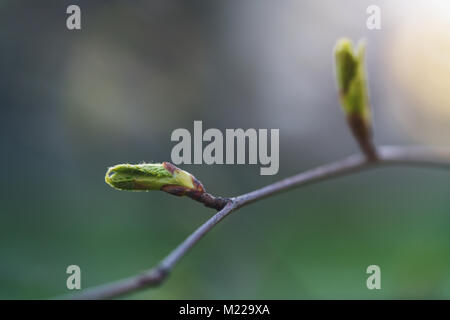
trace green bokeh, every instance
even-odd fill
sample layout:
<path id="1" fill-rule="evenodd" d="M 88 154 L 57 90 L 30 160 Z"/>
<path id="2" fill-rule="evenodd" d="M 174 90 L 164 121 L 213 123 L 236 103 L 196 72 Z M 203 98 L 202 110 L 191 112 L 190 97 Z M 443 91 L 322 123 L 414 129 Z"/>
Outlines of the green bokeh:
<path id="1" fill-rule="evenodd" d="M 338 159 L 357 150 L 338 106 L 332 68 L 332 49 L 337 36 L 346 36 L 350 29 L 333 25 L 315 39 L 292 37 L 291 41 L 308 41 L 308 47 L 325 53 L 319 57 L 306 48 L 297 53 L 307 66 L 298 69 L 299 74 L 307 73 L 308 82 L 299 82 L 296 90 L 317 91 L 313 98 L 315 109 L 322 108 L 321 117 L 311 116 L 301 108 L 309 104 L 294 101 L 299 110 L 280 118 L 280 107 L 258 98 L 257 83 L 272 76 L 252 69 L 252 59 L 242 59 L 247 44 L 252 48 L 252 38 L 247 38 L 241 52 L 227 41 L 238 36 L 221 25 L 235 17 L 222 9 L 239 8 L 238 2 L 211 5 L 209 1 L 194 1 L 190 6 L 181 1 L 128 2 L 110 1 L 79 1 L 83 14 L 83 30 L 77 33 L 67 31 L 64 24 L 66 1 L 58 1 L 43 7 L 28 1 L 10 1 L 0 7 L 0 19 L 4 25 L 0 32 L 2 74 L 0 88 L 1 114 L 0 253 L 0 299 L 45 299 L 66 294 L 67 265 L 75 264 L 81 267 L 83 289 L 133 275 L 152 267 L 215 212 L 185 197 L 177 198 L 162 192 L 137 193 L 114 190 L 104 183 L 105 170 L 113 164 L 170 161 L 170 133 L 178 127 L 191 129 L 193 120 L 204 120 L 206 128 L 280 128 L 280 172 L 275 176 L 260 176 L 258 166 L 180 166 L 200 179 L 209 193 L 225 196 L 234 196 L 323 163 Z M 241 209 L 222 222 L 183 258 L 163 286 L 131 295 L 125 298 L 174 299 L 314 299 L 450 298 L 450 173 L 442 170 L 392 167 L 366 172 L 290 191 Z M 412 143 L 403 133 L 390 131 L 386 123 L 378 122 L 374 133 L 383 142 Z M 366 268 L 373 263 L 381 267 L 382 290 L 366 289 Z M 308 30 L 308 17 L 318 13 L 312 0 L 305 7 L 298 20 Z M 383 93 L 380 89 L 381 80 L 373 77 L 370 82 L 378 90 L 371 90 L 374 114 Z M 283 122 L 291 117 L 318 125 L 287 129 Z M 368 55 L 376 56 L 376 48 L 369 40 Z M 323 1 L 318 6 L 326 11 L 331 2 Z M 369 72 L 381 67 L 368 63 Z"/>

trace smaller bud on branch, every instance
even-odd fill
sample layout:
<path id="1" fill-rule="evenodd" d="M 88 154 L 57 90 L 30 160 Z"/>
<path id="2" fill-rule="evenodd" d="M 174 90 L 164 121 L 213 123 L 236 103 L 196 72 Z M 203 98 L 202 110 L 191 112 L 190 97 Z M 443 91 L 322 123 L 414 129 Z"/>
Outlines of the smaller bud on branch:
<path id="1" fill-rule="evenodd" d="M 109 168 L 105 177 L 105 182 L 114 188 L 119 190 L 138 191 L 160 190 L 178 196 L 187 196 L 197 201 L 202 202 L 205 206 L 221 210 L 229 200 L 222 198 L 213 196 L 207 193 L 200 181 L 196 179 L 193 175 L 183 170 L 168 162 L 153 164 L 120 164 Z"/>
<path id="2" fill-rule="evenodd" d="M 361 149 L 370 160 L 377 160 L 376 151 L 372 141 L 371 119 L 368 92 L 366 80 L 364 64 L 365 46 L 362 42 L 359 44 L 355 53 L 352 42 L 348 39 L 340 39 L 335 48 L 335 53 L 336 75 L 340 101 L 342 108 L 346 115 L 348 124 Z"/>

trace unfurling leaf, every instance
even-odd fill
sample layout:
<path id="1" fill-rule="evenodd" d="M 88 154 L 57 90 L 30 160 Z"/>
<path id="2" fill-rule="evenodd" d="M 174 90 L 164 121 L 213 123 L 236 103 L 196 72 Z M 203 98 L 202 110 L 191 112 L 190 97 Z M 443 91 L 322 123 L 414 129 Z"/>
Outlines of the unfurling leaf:
<path id="1" fill-rule="evenodd" d="M 343 38 L 338 41 L 334 51 L 335 57 L 337 85 L 338 85 L 340 103 L 346 115 L 348 124 L 361 149 L 371 161 L 377 158 L 375 147 L 372 142 L 371 121 L 367 82 L 365 72 L 364 58 L 365 52 L 365 45 L 360 43 L 355 53 L 351 40 Z"/>
<path id="2" fill-rule="evenodd" d="M 200 182 L 192 175 L 168 162 L 152 164 L 139 164 L 135 165 L 129 164 L 120 164 L 109 168 L 105 177 L 105 181 L 114 188 L 121 190 L 141 191 L 154 190 L 161 190 L 178 196 L 187 195 L 198 195 L 205 192 L 204 188 Z"/>
<path id="3" fill-rule="evenodd" d="M 351 40 L 347 39 L 340 39 L 335 48 L 335 52 L 336 74 L 340 101 L 344 112 L 348 115 L 357 115 L 361 117 L 370 125 L 370 111 L 366 76 L 364 63 L 365 47 L 364 43 L 360 43 L 355 53 Z"/>

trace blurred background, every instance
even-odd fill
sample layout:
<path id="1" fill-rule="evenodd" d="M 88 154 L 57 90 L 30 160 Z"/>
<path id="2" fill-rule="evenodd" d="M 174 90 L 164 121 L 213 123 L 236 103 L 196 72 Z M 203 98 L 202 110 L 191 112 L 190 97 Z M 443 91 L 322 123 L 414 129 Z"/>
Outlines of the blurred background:
<path id="1" fill-rule="evenodd" d="M 103 182 L 107 167 L 119 163 L 170 161 L 172 131 L 177 128 L 193 129 L 193 120 L 203 120 L 203 128 L 280 128 L 280 172 L 274 176 L 259 176 L 259 165 L 182 165 L 200 179 L 210 193 L 226 196 L 238 195 L 299 172 L 358 151 L 339 107 L 334 79 L 332 50 L 338 37 L 367 40 L 367 63 L 376 143 L 385 144 L 450 146 L 450 3 L 446 1 L 301 1 L 297 0 L 201 1 L 162 0 L 148 1 L 2 1 L 0 5 L 0 108 L 1 178 L 0 189 L 0 299 L 45 299 L 68 293 L 66 268 L 73 263 L 81 267 L 83 289 L 136 274 L 154 265 L 214 212 L 186 198 L 175 198 L 162 192 L 136 193 L 115 191 Z M 379 169 L 310 186 L 261 201 L 236 212 L 213 230 L 183 259 L 163 286 L 138 293 L 125 298 L 162 299 L 311 299 L 450 298 L 450 172 L 430 169 L 400 167 Z M 80 5 L 82 30 L 72 32 L 66 28 L 66 7 L 71 4 Z M 366 289 L 366 267 L 373 264 L 381 266 L 381 290 Z M 374 4 L 381 8 L 381 30 L 367 30 L 367 6 Z"/>

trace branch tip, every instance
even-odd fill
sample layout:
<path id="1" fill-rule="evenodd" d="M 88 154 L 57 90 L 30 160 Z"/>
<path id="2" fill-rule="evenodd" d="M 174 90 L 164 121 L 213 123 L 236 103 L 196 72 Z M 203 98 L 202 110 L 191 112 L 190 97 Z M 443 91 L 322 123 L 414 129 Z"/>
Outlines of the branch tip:
<path id="1" fill-rule="evenodd" d="M 119 190 L 138 191 L 160 190 L 175 196 L 187 196 L 202 203 L 206 206 L 220 211 L 227 203 L 228 199 L 217 197 L 207 193 L 202 183 L 194 176 L 188 172 L 183 170 L 168 162 L 149 164 L 145 163 L 141 164 L 120 164 L 109 168 L 106 173 L 105 178 L 105 182 L 114 188 Z"/>
<path id="2" fill-rule="evenodd" d="M 369 161 L 375 161 L 377 158 L 377 153 L 372 141 L 372 136 L 370 107 L 365 67 L 365 45 L 364 40 L 360 42 L 356 50 L 354 48 L 351 40 L 344 38 L 338 41 L 334 49 L 335 59 L 336 78 L 339 94 L 339 99 L 343 110 L 346 115 L 349 127 L 359 146 Z"/>

